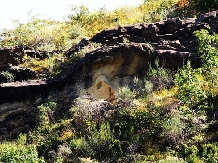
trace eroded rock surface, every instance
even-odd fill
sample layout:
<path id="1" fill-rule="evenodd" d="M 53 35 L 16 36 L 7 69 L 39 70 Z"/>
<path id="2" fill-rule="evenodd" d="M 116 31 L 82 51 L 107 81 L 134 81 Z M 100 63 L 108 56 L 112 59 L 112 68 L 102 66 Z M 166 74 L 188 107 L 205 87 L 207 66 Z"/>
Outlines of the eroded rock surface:
<path id="1" fill-rule="evenodd" d="M 169 19 L 151 24 L 142 23 L 138 24 L 120 27 L 112 29 L 107 29 L 99 33 L 90 39 L 84 39 L 78 44 L 74 46 L 65 53 L 65 56 L 69 58 L 81 50 L 86 48 L 93 43 L 101 43 L 101 46 L 92 51 L 87 53 L 84 57 L 75 59 L 72 64 L 67 66 L 62 74 L 54 78 L 46 80 L 33 80 L 19 81 L 8 83 L 2 83 L 0 86 L 0 135 L 4 135 L 13 131 L 15 127 L 9 125 L 11 117 L 20 118 L 23 112 L 27 117 L 31 117 L 38 105 L 48 100 L 55 101 L 62 104 L 59 108 L 63 112 L 69 108 L 76 97 L 80 95 L 82 91 L 87 91 L 98 99 L 103 99 L 112 102 L 115 100 L 118 88 L 127 85 L 131 87 L 134 75 L 141 77 L 145 75 L 150 63 L 152 66 L 157 58 L 164 67 L 172 70 L 176 70 L 189 60 L 192 61 L 192 67 L 200 67 L 202 63 L 197 52 L 197 44 L 193 32 L 200 29 L 208 29 L 212 32 L 218 32 L 218 23 L 217 11 L 203 15 L 197 19 L 191 18 L 182 20 L 178 18 Z M 16 58 L 21 58 L 24 54 L 23 49 L 0 49 L 0 69 L 6 68 L 9 64 L 16 65 Z M 22 121 L 15 126 L 19 128 L 32 125 L 25 121 L 21 117 Z"/>

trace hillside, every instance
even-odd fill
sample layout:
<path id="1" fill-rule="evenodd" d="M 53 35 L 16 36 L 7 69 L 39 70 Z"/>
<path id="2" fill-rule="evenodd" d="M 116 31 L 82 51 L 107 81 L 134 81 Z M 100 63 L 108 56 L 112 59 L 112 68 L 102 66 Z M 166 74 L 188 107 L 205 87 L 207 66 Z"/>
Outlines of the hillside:
<path id="1" fill-rule="evenodd" d="M 22 44 L 15 46 L 0 48 L 0 138 L 2 142 L 0 146 L 0 162 L 18 162 L 23 158 L 29 162 L 141 162 L 218 162 L 217 130 L 218 64 L 217 50 L 218 36 L 218 11 L 213 11 L 201 15 L 196 18 L 167 18 L 157 22 L 149 23 L 142 22 L 131 25 L 126 25 L 105 29 L 89 38 L 84 38 L 67 50 L 61 49 L 42 49 Z"/>

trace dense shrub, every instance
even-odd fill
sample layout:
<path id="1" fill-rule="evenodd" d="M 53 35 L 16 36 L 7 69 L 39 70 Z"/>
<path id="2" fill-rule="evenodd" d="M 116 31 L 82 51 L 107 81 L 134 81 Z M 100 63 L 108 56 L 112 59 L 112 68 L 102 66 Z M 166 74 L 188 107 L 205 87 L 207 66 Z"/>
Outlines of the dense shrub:
<path id="1" fill-rule="evenodd" d="M 84 6 L 72 6 L 72 13 L 67 16 L 71 19 L 67 22 L 62 22 L 51 20 L 44 20 L 33 18 L 26 24 L 16 22 L 16 27 L 11 30 L 4 30 L 0 37 L 1 47 L 9 46 L 24 45 L 28 45 L 33 47 L 37 49 L 50 51 L 56 49 L 66 50 L 79 41 L 85 36 L 91 37 L 101 31 L 105 29 L 124 25 L 137 23 L 144 22 L 152 22 L 160 20 L 166 17 L 167 11 L 168 9 L 178 2 L 178 0 L 151 0 L 143 2 L 143 4 L 137 7 L 126 7 L 118 9 L 114 11 L 107 11 L 103 9 L 96 12 L 91 12 Z"/>
<path id="2" fill-rule="evenodd" d="M 0 162 L 6 162 L 4 163 L 15 162 L 32 163 L 45 163 L 45 161 L 43 157 L 40 158 L 38 154 L 38 152 L 35 145 L 26 145 L 26 139 L 25 135 L 20 135 L 20 136 L 17 142 L 4 142 L 0 143 Z"/>
<path id="3" fill-rule="evenodd" d="M 179 0 L 178 3 L 171 8 L 169 10 L 169 14 L 168 12 L 167 17 L 177 17 L 184 18 L 193 17 L 197 17 L 207 12 L 213 11 L 218 9 L 218 1 L 216 0 L 183 0 Z"/>
<path id="4" fill-rule="evenodd" d="M 190 62 L 188 62 L 183 68 L 179 70 L 175 76 L 175 82 L 178 87 L 178 96 L 181 101 L 186 105 L 190 107 L 191 107 L 202 104 L 207 98 L 207 95 L 205 89 L 204 91 L 204 86 L 205 82 L 204 78 L 202 74 L 201 68 L 197 69 L 193 69 L 190 64 Z"/>
<path id="5" fill-rule="evenodd" d="M 194 69 L 191 67 L 191 63 L 189 62 L 181 69 L 180 69 L 176 75 L 175 82 L 179 89 L 178 88 L 179 93 L 178 95 L 179 97 L 182 101 L 190 106 L 201 105 L 207 107 L 208 103 L 208 99 L 209 101 L 214 98 L 213 97 L 217 96 L 218 92 L 218 73 L 217 69 L 218 65 L 218 58 L 217 54 L 218 52 L 217 48 L 218 38 L 217 34 L 212 34 L 211 36 L 207 30 L 203 30 L 195 32 L 195 34 L 199 43 L 199 54 L 203 62 L 203 64 L 201 68 Z"/>
<path id="6" fill-rule="evenodd" d="M 165 18 L 167 13 L 167 10 L 179 1 L 177 0 L 147 0 L 149 1 L 144 1 L 144 3 L 138 7 L 126 7 L 117 9 L 114 11 L 110 12 L 103 9 L 96 12 L 91 12 L 84 6 L 76 6 L 72 7 L 72 13 L 69 17 L 71 18 L 70 22 L 72 25 L 76 24 L 82 26 L 85 30 L 86 36 L 92 36 L 104 29 L 109 28 L 131 24 L 143 22 L 154 22 Z"/>
<path id="7" fill-rule="evenodd" d="M 183 144 L 179 146 L 177 146 L 176 150 L 178 155 L 181 157 L 183 157 L 186 162 L 194 163 L 197 162 L 201 162 L 214 163 L 218 161 L 217 159 L 218 149 L 217 144 L 215 143 L 206 143 L 208 144 L 203 144 L 199 147 L 198 147 L 195 145 L 191 145 Z"/>
<path id="8" fill-rule="evenodd" d="M 74 104 L 64 116 L 62 120 L 55 118 L 55 112 L 59 109 L 55 102 L 44 103 L 38 106 L 38 126 L 29 133 L 27 143 L 25 137 L 20 136 L 17 142 L 2 142 L 0 145 L 0 162 L 43 162 L 48 161 L 55 162 L 75 162 L 74 160 L 94 162 L 211 162 L 217 162 L 218 147 L 216 143 L 206 143 L 213 140 L 208 138 L 210 134 L 216 138 L 216 133 L 208 133 L 208 124 L 216 124 L 217 106 L 215 104 L 218 94 L 218 49 L 217 51 L 218 38 L 217 34 L 212 34 L 205 30 L 201 30 L 194 33 L 199 44 L 199 51 L 203 64 L 201 68 L 194 69 L 189 62 L 176 72 L 174 82 L 174 73 L 159 65 L 158 59 L 154 64 L 150 66 L 144 79 L 134 78 L 132 87 L 124 87 L 119 89 L 116 104 L 113 105 L 108 102 L 101 100 L 94 100 L 92 97 L 83 99 L 79 98 L 74 101 Z M 122 25 L 146 21 L 151 22 L 162 19 L 165 17 L 170 7 L 179 2 L 175 0 L 162 1 L 164 0 L 146 0 L 141 6 L 134 8 L 126 8 L 118 9 L 114 12 L 109 12 L 102 10 L 93 13 L 83 6 L 73 8 L 68 23 L 34 19 L 26 24 L 19 24 L 18 28 L 9 31 L 5 29 L 1 42 L 1 46 L 11 46 L 19 44 L 33 45 L 35 49 L 49 50 L 56 49 L 65 49 L 77 42 L 79 38 L 85 35 L 92 36 L 107 27 L 115 27 Z M 26 67 L 32 64 L 35 70 L 46 68 L 51 72 L 62 59 L 54 55 L 41 62 L 35 59 L 25 56 L 23 66 L 27 63 Z M 87 53 L 97 49 L 102 45 L 98 44 L 91 44 L 79 50 L 70 60 L 73 61 L 77 57 L 82 57 Z M 209 10 L 216 8 L 217 1 L 209 1 L 205 2 L 193 0 L 188 3 L 200 10 L 204 10 L 202 3 L 206 6 L 210 6 Z M 10 81 L 14 80 L 6 71 L 3 75 Z M 178 5 L 183 8 L 188 2 L 180 0 Z M 217 128 L 214 126 L 213 131 L 217 132 Z"/>
<path id="9" fill-rule="evenodd" d="M 172 87 L 174 85 L 173 78 L 174 72 L 167 69 L 162 66 L 160 66 L 159 61 L 160 60 L 156 60 L 155 63 L 155 65 L 150 65 L 149 69 L 148 70 L 147 74 L 145 78 L 145 81 L 148 81 L 153 84 L 153 90 L 161 90 L 163 89 Z"/>
<path id="10" fill-rule="evenodd" d="M 38 105 L 39 113 L 39 125 L 42 126 L 46 126 L 55 122 L 55 117 L 54 113 L 56 110 L 56 103 L 54 102 L 48 102 L 50 103 L 43 104 L 39 106 Z"/>
<path id="11" fill-rule="evenodd" d="M 116 140 L 115 142 L 113 132 L 110 128 L 110 127 L 109 123 L 103 123 L 98 127 L 93 123 L 87 126 L 86 129 L 86 134 L 84 135 L 79 135 L 79 134 L 71 140 L 70 145 L 71 148 L 75 155 L 79 155 L 81 157 L 89 157 L 93 158 L 102 159 L 113 157 L 113 155 L 115 148 L 112 147 L 116 144 Z"/>
<path id="12" fill-rule="evenodd" d="M 33 47 L 37 50 L 44 50 L 48 51 L 57 50 L 64 50 L 69 49 L 72 45 L 73 43 L 77 43 L 78 39 L 80 39 L 83 35 L 83 31 L 80 26 L 72 25 L 72 26 L 67 23 L 50 20 L 43 20 L 35 18 L 33 18 L 26 24 L 24 24 L 17 22 L 16 28 L 15 28 L 11 30 L 4 29 L 0 39 L 1 43 L 1 47 L 12 46 L 23 45 L 27 45 Z"/>
<path id="13" fill-rule="evenodd" d="M 192 8 L 201 13 L 208 12 L 208 11 L 217 10 L 218 8 L 218 1 L 216 0 L 206 0 L 208 1 L 202 0 L 189 0 L 189 2 Z"/>

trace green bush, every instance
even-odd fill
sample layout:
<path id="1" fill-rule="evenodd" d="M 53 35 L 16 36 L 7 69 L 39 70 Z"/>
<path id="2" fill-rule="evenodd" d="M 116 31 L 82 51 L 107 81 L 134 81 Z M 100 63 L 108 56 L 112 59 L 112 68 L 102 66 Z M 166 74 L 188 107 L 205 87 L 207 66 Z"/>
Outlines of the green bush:
<path id="1" fill-rule="evenodd" d="M 201 154 L 200 155 L 204 161 L 205 162 L 209 163 L 213 163 L 218 162 L 218 148 L 217 144 L 213 143 L 214 144 L 203 144 L 202 147 L 203 149 Z"/>
<path id="2" fill-rule="evenodd" d="M 189 163 L 195 163 L 199 162 L 200 163 L 202 162 L 200 158 L 199 157 L 199 149 L 194 145 L 190 145 L 190 146 L 186 144 L 183 144 L 179 146 L 178 145 L 176 149 L 180 157 L 184 158 L 185 161 Z"/>
<path id="3" fill-rule="evenodd" d="M 113 126 L 116 137 L 120 142 L 124 142 L 126 143 L 122 143 L 122 149 L 125 153 L 128 148 L 129 150 L 129 145 L 132 145 L 136 148 L 132 149 L 133 154 L 135 152 L 142 152 L 142 153 L 147 150 L 146 149 L 145 144 L 150 143 L 152 144 L 160 140 L 160 138 L 162 130 L 161 128 L 162 124 L 162 119 L 160 115 L 161 111 L 157 108 L 151 108 L 147 111 L 141 111 L 129 108 L 119 108 L 114 116 L 116 120 L 117 121 L 111 122 L 112 127 Z"/>
<path id="4" fill-rule="evenodd" d="M 88 126 L 86 127 L 86 131 L 85 135 L 78 134 L 77 136 L 73 137 L 71 141 L 70 142 L 70 146 L 73 152 L 74 156 L 95 158 L 99 160 L 103 160 L 107 158 L 111 158 L 117 155 L 119 155 L 119 153 L 114 146 L 118 143 L 114 138 L 114 134 L 110 127 L 110 124 L 106 122 L 107 123 L 102 123 L 99 127 L 94 123 L 88 123 Z"/>
<path id="5" fill-rule="evenodd" d="M 183 66 L 183 68 L 178 71 L 175 76 L 175 82 L 177 87 L 178 85 L 178 96 L 181 101 L 186 105 L 190 107 L 191 107 L 202 104 L 207 98 L 207 94 L 205 90 L 204 89 L 204 85 L 205 81 L 203 75 L 202 77 L 202 73 L 201 68 L 197 69 L 193 69 L 190 62 L 188 62 L 187 65 Z"/>
<path id="6" fill-rule="evenodd" d="M 217 46 L 218 40 L 218 35 L 216 34 L 212 34 L 212 35 L 206 30 L 201 30 L 194 33 L 197 38 L 197 40 L 199 44 L 199 54 L 203 62 L 203 64 L 201 68 L 194 69 L 191 67 L 191 63 L 189 61 L 183 68 L 179 70 L 175 76 L 175 82 L 178 87 L 178 96 L 181 101 L 189 106 L 194 106 L 198 105 L 198 106 L 202 105 L 204 107 L 208 107 L 208 102 L 212 99 L 217 96 L 218 92 L 218 54 Z"/>
<path id="7" fill-rule="evenodd" d="M 20 162 L 25 163 L 45 163 L 45 161 L 43 157 L 39 157 L 37 149 L 35 145 L 26 145 L 26 142 L 19 139 L 24 139 L 25 136 L 21 135 L 18 140 L 18 142 L 4 142 L 0 143 L 0 162 L 8 163 L 12 163 L 12 162 L 16 163 Z"/>
<path id="8" fill-rule="evenodd" d="M 197 147 L 196 145 L 192 145 L 182 144 L 176 147 L 176 149 L 178 156 L 184 158 L 185 161 L 189 163 L 197 163 L 195 162 L 204 163 L 202 162 L 211 163 L 216 163 L 218 160 L 218 156 L 217 158 L 218 152 L 218 148 L 216 143 L 206 143 L 208 144 L 203 144 Z"/>
<path id="9" fill-rule="evenodd" d="M 138 78 L 136 75 L 133 80 L 133 89 L 132 93 L 134 93 L 134 97 L 132 98 L 138 97 L 142 97 L 150 94 L 155 91 L 159 91 L 164 89 L 168 89 L 174 86 L 174 72 L 169 70 L 165 68 L 158 63 L 161 62 L 157 59 L 154 64 L 155 65 L 150 64 L 146 74 L 143 80 Z M 124 90 L 126 89 L 124 88 L 123 88 Z M 131 94 L 129 93 L 128 93 L 129 95 Z"/>
<path id="10" fill-rule="evenodd" d="M 39 106 L 38 105 L 39 113 L 39 118 L 40 126 L 46 126 L 50 124 L 55 122 L 55 118 L 54 113 L 56 110 L 56 103 L 54 102 L 48 102 L 50 103 L 43 104 Z"/>
<path id="11" fill-rule="evenodd" d="M 199 12 L 202 13 L 214 10 L 217 10 L 218 8 L 218 0 L 206 0 L 208 1 L 202 0 L 189 0 L 190 6 L 191 4 L 192 9 L 194 9 Z"/>
<path id="12" fill-rule="evenodd" d="M 149 81 L 153 84 L 153 90 L 161 90 L 166 88 L 170 88 L 174 83 L 173 82 L 173 72 L 167 69 L 162 66 L 160 66 L 159 61 L 158 59 L 157 59 L 154 66 L 150 65 L 150 66 L 147 73 L 145 80 L 146 81 L 144 82 Z"/>
<path id="13" fill-rule="evenodd" d="M 187 162 L 182 159 L 174 156 L 167 156 L 166 158 L 158 161 L 158 163 L 185 163 Z"/>
<path id="14" fill-rule="evenodd" d="M 65 22 L 61 22 L 49 20 L 41 20 L 36 18 L 32 18 L 27 24 L 21 24 L 23 23 L 16 22 L 17 26 L 15 29 L 9 30 L 4 29 L 2 34 L 1 41 L 1 47 L 13 46 L 22 45 L 27 45 L 33 47 L 37 50 L 44 50 L 48 51 L 57 50 L 64 50 L 69 49 L 72 45 L 72 43 L 77 43 L 75 42 L 80 41 L 76 39 L 83 37 L 82 28 L 80 31 L 80 27 L 75 26 L 77 25 L 71 26 Z"/>
<path id="15" fill-rule="evenodd" d="M 133 108 L 133 100 L 134 100 L 136 96 L 136 93 L 133 89 L 133 91 L 127 86 L 120 88 L 118 92 L 117 99 L 118 104 L 122 105 L 122 107 L 130 107 L 132 106 Z"/>
<path id="16" fill-rule="evenodd" d="M 183 141 L 184 139 L 184 133 L 186 125 L 182 120 L 182 116 L 179 112 L 170 115 L 166 115 L 165 117 L 165 121 L 163 121 L 162 126 L 162 135 L 165 140 L 171 144 L 176 144 Z"/>

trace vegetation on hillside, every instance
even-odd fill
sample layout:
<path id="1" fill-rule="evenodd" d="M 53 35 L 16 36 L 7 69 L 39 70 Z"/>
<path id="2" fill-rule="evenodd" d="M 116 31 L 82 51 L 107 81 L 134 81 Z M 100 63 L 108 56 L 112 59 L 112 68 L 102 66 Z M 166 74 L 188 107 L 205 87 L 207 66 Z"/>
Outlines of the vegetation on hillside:
<path id="1" fill-rule="evenodd" d="M 217 126 L 218 72 L 218 35 L 205 30 L 195 31 L 199 47 L 199 54 L 203 62 L 202 67 L 194 69 L 189 62 L 175 73 L 162 67 L 158 60 L 149 69 L 142 81 L 136 76 L 134 80 L 134 90 L 127 87 L 120 88 L 115 106 L 102 100 L 94 100 L 91 96 L 76 99 L 70 109 L 63 117 L 59 118 L 55 114 L 61 104 L 56 101 L 49 101 L 37 107 L 38 113 L 38 124 L 32 131 L 25 135 L 21 134 L 18 138 L 11 141 L 0 142 L 0 162 L 89 162 L 132 162 L 136 163 L 143 162 L 167 162 L 214 163 L 218 162 Z M 178 1 L 172 0 L 165 1 L 161 0 L 147 0 L 140 7 L 118 9 L 114 12 L 109 12 L 102 10 L 95 13 L 90 12 L 84 6 L 73 9 L 69 22 L 58 22 L 47 20 L 32 19 L 28 24 L 19 24 L 17 28 L 4 31 L 1 41 L 1 46 L 29 45 L 37 49 L 51 51 L 55 49 L 66 50 L 85 36 L 91 36 L 106 28 L 146 21 L 151 22 L 163 19 L 169 15 L 179 15 L 184 16 L 192 12 L 193 16 L 205 11 L 217 9 L 217 1 L 208 1 L 204 3 L 200 0 L 182 0 Z M 38 71 L 43 64 L 52 72 L 58 64 L 67 61 L 58 55 L 53 55 L 41 62 L 34 58 L 25 57 L 22 65 Z M 81 56 L 85 54 L 77 54 Z"/>
<path id="2" fill-rule="evenodd" d="M 29 45 L 37 49 L 44 50 L 55 50 L 59 49 L 66 50 L 70 48 L 74 44 L 81 40 L 82 37 L 91 37 L 104 29 L 109 28 L 115 27 L 123 25 L 132 24 L 142 22 L 152 22 L 157 21 L 166 17 L 167 11 L 169 9 L 179 1 L 177 0 L 151 0 L 145 2 L 138 7 L 128 7 L 120 8 L 114 11 L 109 12 L 109 11 L 103 9 L 99 11 L 95 12 L 91 12 L 84 6 L 76 6 L 72 7 L 72 14 L 69 15 L 69 21 L 65 22 L 61 22 L 50 20 L 40 20 L 36 18 L 32 18 L 27 24 L 24 24 L 17 22 L 17 27 L 12 30 L 4 30 L 2 34 L 1 41 L 1 47 L 9 46 L 24 45 Z"/>

